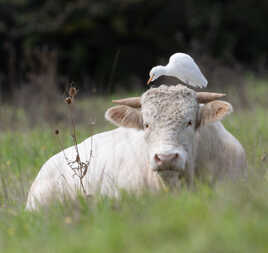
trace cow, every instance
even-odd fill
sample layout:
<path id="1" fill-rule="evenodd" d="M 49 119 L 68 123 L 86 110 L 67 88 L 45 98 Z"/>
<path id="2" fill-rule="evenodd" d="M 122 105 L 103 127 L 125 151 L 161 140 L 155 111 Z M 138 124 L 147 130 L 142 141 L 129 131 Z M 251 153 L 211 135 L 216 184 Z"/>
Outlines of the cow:
<path id="1" fill-rule="evenodd" d="M 113 101 L 118 104 L 108 109 L 105 114 L 106 119 L 118 127 L 113 130 L 100 133 L 88 138 L 79 144 L 68 148 L 51 157 L 42 167 L 30 189 L 25 209 L 34 210 L 43 205 L 47 205 L 51 200 L 56 198 L 62 200 L 65 196 L 76 197 L 78 192 L 81 192 L 81 178 L 75 176 L 70 164 L 78 163 L 77 154 L 79 152 L 79 160 L 88 165 L 86 173 L 82 179 L 84 194 L 91 196 L 98 194 L 118 198 L 122 190 L 139 194 L 145 189 L 155 192 L 164 188 L 173 190 L 180 189 L 182 182 L 189 186 L 193 185 L 195 175 L 201 177 L 207 173 L 213 182 L 226 179 L 234 180 L 246 177 L 246 158 L 244 149 L 237 139 L 225 129 L 221 121 L 224 117 L 232 112 L 232 106 L 229 102 L 218 100 L 225 94 L 202 92 L 197 92 L 183 85 L 179 84 L 174 86 L 161 85 L 157 88 L 150 88 L 141 97 L 129 98 Z"/>

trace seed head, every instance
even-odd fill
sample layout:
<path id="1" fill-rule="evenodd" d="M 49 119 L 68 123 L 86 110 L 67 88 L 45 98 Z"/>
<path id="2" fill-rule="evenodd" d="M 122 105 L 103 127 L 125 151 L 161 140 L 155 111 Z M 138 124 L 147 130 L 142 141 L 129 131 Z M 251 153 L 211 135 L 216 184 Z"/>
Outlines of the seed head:
<path id="1" fill-rule="evenodd" d="M 67 104 L 71 104 L 72 102 L 72 97 L 67 97 L 66 96 L 65 101 Z"/>
<path id="2" fill-rule="evenodd" d="M 268 156 L 267 152 L 266 154 L 265 152 L 261 157 L 261 161 L 264 161 L 262 162 L 266 161 L 266 160 Z"/>
<path id="3" fill-rule="evenodd" d="M 70 87 L 69 90 L 69 96 L 73 98 L 75 95 L 76 97 L 77 92 L 78 92 L 77 88 L 73 87 Z"/>
<path id="4" fill-rule="evenodd" d="M 59 135 L 59 129 L 57 129 L 54 131 L 55 135 Z"/>

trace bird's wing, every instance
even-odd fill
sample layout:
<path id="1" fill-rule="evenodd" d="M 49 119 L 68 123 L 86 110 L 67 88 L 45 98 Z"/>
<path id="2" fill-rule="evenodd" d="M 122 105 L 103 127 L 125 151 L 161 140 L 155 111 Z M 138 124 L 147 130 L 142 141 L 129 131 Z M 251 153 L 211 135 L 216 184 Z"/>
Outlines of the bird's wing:
<path id="1" fill-rule="evenodd" d="M 170 57 L 169 64 L 168 63 L 175 73 L 174 74 L 182 81 L 186 84 L 190 85 L 190 86 L 203 88 L 207 86 L 207 80 L 191 56 L 188 55 L 183 53 L 176 53 Z"/>

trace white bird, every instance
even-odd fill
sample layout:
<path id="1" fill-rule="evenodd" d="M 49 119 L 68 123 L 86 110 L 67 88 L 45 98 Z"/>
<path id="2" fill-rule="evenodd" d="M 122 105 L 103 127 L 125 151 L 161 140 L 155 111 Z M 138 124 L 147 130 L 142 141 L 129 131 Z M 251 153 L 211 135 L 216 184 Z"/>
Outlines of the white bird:
<path id="1" fill-rule="evenodd" d="M 203 88 L 207 86 L 207 80 L 200 70 L 199 68 L 191 56 L 188 55 L 183 53 L 175 53 L 170 57 L 169 62 L 166 66 L 161 66 L 161 65 L 153 67 L 150 72 L 150 77 L 147 83 L 148 84 L 163 75 L 176 77 L 182 81 L 186 84 L 194 87 L 198 87 Z"/>

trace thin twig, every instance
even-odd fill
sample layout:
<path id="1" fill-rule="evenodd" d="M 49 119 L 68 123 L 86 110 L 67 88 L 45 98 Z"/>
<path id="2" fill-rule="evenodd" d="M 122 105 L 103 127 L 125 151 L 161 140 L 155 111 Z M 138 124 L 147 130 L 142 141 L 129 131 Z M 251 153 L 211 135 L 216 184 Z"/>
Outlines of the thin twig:
<path id="1" fill-rule="evenodd" d="M 71 134 L 76 154 L 75 160 L 71 161 L 66 155 L 63 149 L 63 154 L 68 166 L 72 169 L 73 173 L 73 177 L 76 176 L 79 178 L 79 181 L 83 192 L 86 196 L 86 191 L 84 186 L 83 179 L 85 176 L 88 170 L 88 168 L 90 164 L 92 156 L 93 156 L 92 151 L 93 144 L 93 140 L 91 137 L 91 147 L 89 160 L 85 162 L 81 162 L 81 158 L 79 153 L 75 121 L 73 115 L 73 107 L 72 107 L 74 100 L 74 98 L 78 91 L 76 88 L 71 86 L 68 93 L 69 96 L 65 98 L 65 102 L 66 102 L 69 108 L 70 119 L 71 123 Z M 59 137 L 59 142 L 62 148 L 62 144 L 60 138 Z"/>
<path id="2" fill-rule="evenodd" d="M 7 203 L 9 198 L 8 194 L 7 187 L 4 176 L 2 174 L 1 177 L 0 176 L 2 185 L 5 201 L 6 200 Z"/>

